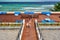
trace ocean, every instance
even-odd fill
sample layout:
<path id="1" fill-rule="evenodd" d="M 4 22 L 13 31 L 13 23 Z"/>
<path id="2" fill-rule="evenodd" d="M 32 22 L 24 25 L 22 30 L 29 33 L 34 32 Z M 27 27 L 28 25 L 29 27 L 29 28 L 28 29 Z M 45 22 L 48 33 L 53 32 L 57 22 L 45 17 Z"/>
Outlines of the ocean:
<path id="1" fill-rule="evenodd" d="M 0 2 L 0 11 L 10 11 L 8 12 L 13 11 L 21 11 L 19 12 L 30 11 L 38 12 L 45 11 L 50 11 L 50 8 L 51 10 L 54 6 L 54 4 L 58 3 L 56 2 Z"/>

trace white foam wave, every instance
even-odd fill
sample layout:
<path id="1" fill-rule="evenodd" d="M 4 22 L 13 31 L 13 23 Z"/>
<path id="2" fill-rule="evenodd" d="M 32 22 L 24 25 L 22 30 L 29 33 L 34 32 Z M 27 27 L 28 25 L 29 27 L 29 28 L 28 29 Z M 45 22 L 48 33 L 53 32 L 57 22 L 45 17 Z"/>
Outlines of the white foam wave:
<path id="1" fill-rule="evenodd" d="M 1 5 L 0 5 L 1 8 L 3 6 Z"/>

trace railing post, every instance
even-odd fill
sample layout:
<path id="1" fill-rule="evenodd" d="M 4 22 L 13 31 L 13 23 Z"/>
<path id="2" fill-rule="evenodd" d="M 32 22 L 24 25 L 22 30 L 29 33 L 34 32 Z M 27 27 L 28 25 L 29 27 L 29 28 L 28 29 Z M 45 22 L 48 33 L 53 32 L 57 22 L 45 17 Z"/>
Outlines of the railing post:
<path id="1" fill-rule="evenodd" d="M 39 29 L 37 19 L 35 19 L 36 28 L 38 36 L 38 39 L 40 40 L 44 40 L 42 37 L 41 29 Z"/>
<path id="2" fill-rule="evenodd" d="M 24 19 L 23 22 L 23 26 L 21 26 L 20 31 L 19 29 L 18 35 L 16 40 L 21 40 L 24 27 L 25 21 Z"/>

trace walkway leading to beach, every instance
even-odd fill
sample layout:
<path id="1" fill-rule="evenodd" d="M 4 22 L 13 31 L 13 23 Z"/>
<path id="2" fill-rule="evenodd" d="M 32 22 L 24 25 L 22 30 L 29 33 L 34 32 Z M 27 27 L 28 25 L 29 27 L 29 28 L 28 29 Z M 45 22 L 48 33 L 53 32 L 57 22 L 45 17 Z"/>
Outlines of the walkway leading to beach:
<path id="1" fill-rule="evenodd" d="M 21 40 L 38 40 L 37 34 L 35 26 L 34 19 L 25 19 L 24 30 L 23 31 Z"/>

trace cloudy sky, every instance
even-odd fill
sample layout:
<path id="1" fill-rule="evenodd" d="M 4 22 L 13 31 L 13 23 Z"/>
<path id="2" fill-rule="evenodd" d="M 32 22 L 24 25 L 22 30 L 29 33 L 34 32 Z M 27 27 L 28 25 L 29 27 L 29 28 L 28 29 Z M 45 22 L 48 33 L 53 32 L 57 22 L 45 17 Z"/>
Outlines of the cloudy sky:
<path id="1" fill-rule="evenodd" d="M 60 1 L 60 0 L 0 0 L 0 2 L 36 2 L 47 1 Z"/>

